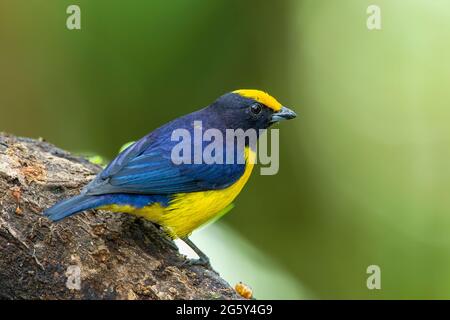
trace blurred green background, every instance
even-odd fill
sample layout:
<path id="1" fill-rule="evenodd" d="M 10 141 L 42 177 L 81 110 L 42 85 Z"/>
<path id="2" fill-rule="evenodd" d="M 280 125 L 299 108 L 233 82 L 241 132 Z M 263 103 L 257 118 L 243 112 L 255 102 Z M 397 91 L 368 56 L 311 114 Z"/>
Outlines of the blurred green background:
<path id="1" fill-rule="evenodd" d="M 63 148 L 79 153 L 95 153 L 111 160 L 123 143 L 137 139 L 167 121 L 206 105 L 225 92 L 240 88 L 260 88 L 268 91 L 300 114 L 296 120 L 280 125 L 280 172 L 274 176 L 254 175 L 236 202 L 236 208 L 218 223 L 193 235 L 213 258 L 213 265 L 233 284 L 240 280 L 254 288 L 256 298 L 450 298 L 450 89 L 450 0 L 346 0 L 238 1 L 174 0 L 131 1 L 1 0 L 0 7 L 0 130 L 24 136 L 41 137 Z M 66 7 L 71 4 L 80 5 L 82 31 L 66 29 Z M 366 7 L 375 3 L 381 7 L 382 30 L 368 31 Z M 368 290 L 366 268 L 373 263 L 381 267 L 381 290 Z"/>

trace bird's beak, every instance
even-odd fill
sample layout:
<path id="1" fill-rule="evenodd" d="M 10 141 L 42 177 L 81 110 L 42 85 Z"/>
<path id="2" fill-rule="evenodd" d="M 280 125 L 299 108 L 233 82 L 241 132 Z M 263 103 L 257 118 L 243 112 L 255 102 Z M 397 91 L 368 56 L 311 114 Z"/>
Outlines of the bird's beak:
<path id="1" fill-rule="evenodd" d="M 279 111 L 273 114 L 272 115 L 271 119 L 271 123 L 274 123 L 285 120 L 289 120 L 294 118 L 297 116 L 295 112 L 286 107 L 283 106 Z"/>

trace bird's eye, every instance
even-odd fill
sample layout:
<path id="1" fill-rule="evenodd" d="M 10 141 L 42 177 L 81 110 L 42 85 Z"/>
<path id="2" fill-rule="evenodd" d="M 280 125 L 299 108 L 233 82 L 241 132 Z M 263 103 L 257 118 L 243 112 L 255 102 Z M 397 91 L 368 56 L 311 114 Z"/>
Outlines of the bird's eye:
<path id="1" fill-rule="evenodd" d="M 250 106 L 250 108 L 251 112 L 256 115 L 260 113 L 262 110 L 262 108 L 260 104 L 258 103 L 256 103 Z"/>

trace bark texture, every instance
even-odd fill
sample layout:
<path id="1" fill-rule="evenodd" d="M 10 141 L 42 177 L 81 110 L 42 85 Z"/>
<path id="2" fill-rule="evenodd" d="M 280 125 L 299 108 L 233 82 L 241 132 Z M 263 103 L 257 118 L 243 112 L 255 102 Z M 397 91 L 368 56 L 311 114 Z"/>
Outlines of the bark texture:
<path id="1" fill-rule="evenodd" d="M 102 169 L 82 158 L 74 156 L 44 141 L 17 137 L 0 133 L 0 298 L 7 299 L 232 299 L 239 298 L 231 287 L 213 270 L 200 266 L 183 265 L 184 257 L 178 253 L 171 240 L 153 224 L 125 214 L 117 214 L 101 211 L 83 213 L 54 224 L 42 215 L 43 210 L 59 200 L 75 194 Z"/>

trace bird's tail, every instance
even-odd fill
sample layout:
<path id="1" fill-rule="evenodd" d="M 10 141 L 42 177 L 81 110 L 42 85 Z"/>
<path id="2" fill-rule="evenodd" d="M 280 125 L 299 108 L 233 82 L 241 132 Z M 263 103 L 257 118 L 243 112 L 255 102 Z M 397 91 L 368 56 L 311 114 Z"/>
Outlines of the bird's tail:
<path id="1" fill-rule="evenodd" d="M 71 198 L 61 201 L 57 203 L 53 206 L 45 210 L 43 214 L 53 221 L 58 221 L 77 213 L 85 210 L 95 208 L 104 205 L 104 198 L 97 196 L 91 196 L 82 194 Z"/>

